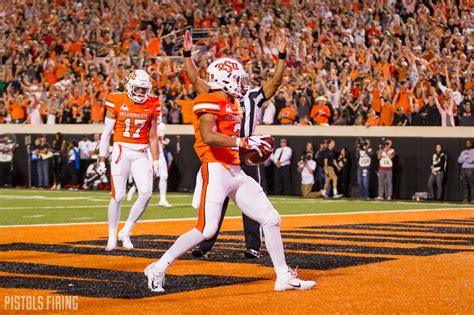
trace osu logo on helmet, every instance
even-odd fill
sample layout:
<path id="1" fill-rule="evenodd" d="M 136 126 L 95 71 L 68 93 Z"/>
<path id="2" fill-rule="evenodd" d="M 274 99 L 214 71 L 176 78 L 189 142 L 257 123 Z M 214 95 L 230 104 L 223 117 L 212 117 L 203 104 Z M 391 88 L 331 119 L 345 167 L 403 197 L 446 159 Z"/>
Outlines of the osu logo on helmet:
<path id="1" fill-rule="evenodd" d="M 226 62 L 220 63 L 216 65 L 219 70 L 223 70 L 229 73 L 230 73 L 234 70 L 238 70 L 238 64 L 230 61 L 228 60 L 224 61 Z"/>

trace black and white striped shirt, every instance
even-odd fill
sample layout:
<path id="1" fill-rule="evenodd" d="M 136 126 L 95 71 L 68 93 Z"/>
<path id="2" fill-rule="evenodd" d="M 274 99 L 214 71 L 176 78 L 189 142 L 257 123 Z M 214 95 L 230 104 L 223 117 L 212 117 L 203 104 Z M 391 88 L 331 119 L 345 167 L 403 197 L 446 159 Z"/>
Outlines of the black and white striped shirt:
<path id="1" fill-rule="evenodd" d="M 258 118 L 262 109 L 262 105 L 266 100 L 263 90 L 263 86 L 261 87 L 257 87 L 249 90 L 244 97 L 240 100 L 240 104 L 242 113 L 241 129 L 240 136 L 245 137 L 251 136 L 255 130 L 257 124 Z"/>

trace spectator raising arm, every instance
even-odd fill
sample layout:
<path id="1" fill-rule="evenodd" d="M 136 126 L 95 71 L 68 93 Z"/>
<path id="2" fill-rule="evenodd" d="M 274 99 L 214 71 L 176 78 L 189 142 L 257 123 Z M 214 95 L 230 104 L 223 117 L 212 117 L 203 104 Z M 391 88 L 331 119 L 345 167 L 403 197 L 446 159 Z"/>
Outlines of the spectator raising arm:
<path id="1" fill-rule="evenodd" d="M 264 95 L 267 100 L 273 97 L 279 87 L 282 83 L 283 75 L 285 67 L 286 51 L 287 39 L 283 34 L 278 45 L 278 50 L 279 54 L 277 64 L 273 76 L 264 83 L 263 87 L 263 91 Z"/>

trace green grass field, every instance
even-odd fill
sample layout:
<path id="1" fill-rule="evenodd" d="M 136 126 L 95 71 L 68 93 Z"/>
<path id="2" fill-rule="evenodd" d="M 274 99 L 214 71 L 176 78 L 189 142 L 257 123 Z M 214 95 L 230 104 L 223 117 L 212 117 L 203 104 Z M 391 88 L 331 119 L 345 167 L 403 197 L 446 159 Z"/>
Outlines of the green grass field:
<path id="1" fill-rule="evenodd" d="M 19 189 L 0 189 L 0 225 L 17 225 L 40 224 L 102 222 L 107 222 L 107 207 L 110 196 L 108 192 L 30 190 Z M 389 202 L 350 200 L 339 200 L 305 199 L 294 197 L 269 197 L 275 208 L 283 215 L 371 211 L 405 210 L 426 209 L 466 208 L 466 205 L 447 203 L 418 203 L 393 201 Z M 157 206 L 160 197 L 155 193 L 147 210 L 141 218 L 143 220 L 183 218 L 193 218 L 197 216 L 197 211 L 191 207 L 192 194 L 176 193 L 168 193 L 168 201 L 174 206 L 170 210 Z M 132 203 L 133 201 L 124 201 L 122 208 L 121 220 L 125 220 Z M 236 216 L 241 213 L 232 202 L 227 212 L 227 216 Z"/>

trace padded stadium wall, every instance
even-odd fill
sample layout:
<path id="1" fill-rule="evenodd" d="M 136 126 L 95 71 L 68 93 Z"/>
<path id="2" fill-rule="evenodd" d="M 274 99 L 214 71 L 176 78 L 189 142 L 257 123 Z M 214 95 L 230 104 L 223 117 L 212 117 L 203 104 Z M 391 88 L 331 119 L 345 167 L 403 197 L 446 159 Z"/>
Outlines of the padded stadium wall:
<path id="1" fill-rule="evenodd" d="M 367 128 L 363 127 L 333 126 L 329 127 L 317 126 L 258 126 L 255 134 L 270 134 L 274 136 L 278 145 L 280 138 L 285 137 L 288 141 L 293 150 L 292 175 L 294 194 L 300 195 L 300 178 L 296 170 L 296 165 L 300 158 L 307 142 L 312 142 L 316 150 L 323 139 L 335 139 L 337 151 L 344 146 L 350 150 L 352 165 L 350 183 L 350 193 L 353 198 L 358 196 L 356 176 L 355 144 L 358 137 L 371 140 L 373 150 L 382 142 L 382 138 L 393 140 L 393 146 L 397 153 L 394 170 L 394 199 L 410 199 L 415 192 L 428 190 L 426 186 L 430 173 L 431 158 L 436 144 L 441 144 L 448 156 L 448 168 L 445 186 L 444 200 L 457 201 L 462 200 L 462 184 L 460 180 L 461 169 L 457 162 L 458 155 L 464 148 L 464 142 L 468 139 L 474 139 L 474 128 L 464 127 L 447 128 L 435 127 L 375 127 Z M 27 185 L 27 156 L 25 144 L 25 136 L 31 135 L 32 139 L 46 133 L 50 144 L 57 131 L 63 133 L 65 140 L 81 140 L 83 134 L 89 135 L 102 132 L 103 125 L 0 125 L 0 133 L 14 133 L 17 137 L 18 147 L 14 157 L 15 185 Z M 170 189 L 176 191 L 192 191 L 195 183 L 195 176 L 200 166 L 200 162 L 193 149 L 194 139 L 192 125 L 167 125 L 167 136 L 171 141 L 169 148 L 174 156 L 175 166 L 170 174 Z M 377 185 L 376 173 L 372 171 L 371 186 L 371 197 L 376 197 Z M 179 137 L 180 153 L 176 152 Z"/>

